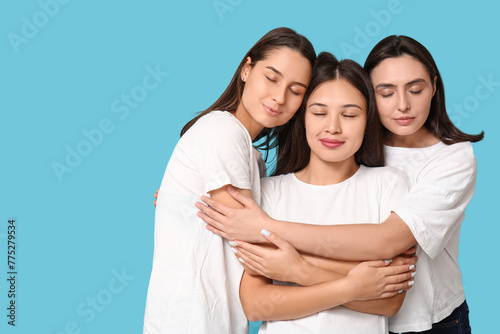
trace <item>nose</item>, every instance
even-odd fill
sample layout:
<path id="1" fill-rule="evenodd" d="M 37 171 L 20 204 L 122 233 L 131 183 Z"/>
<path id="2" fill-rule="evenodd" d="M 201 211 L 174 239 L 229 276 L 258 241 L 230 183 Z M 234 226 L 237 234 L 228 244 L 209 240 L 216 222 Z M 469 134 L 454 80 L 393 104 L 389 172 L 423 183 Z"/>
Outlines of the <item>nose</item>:
<path id="1" fill-rule="evenodd" d="M 338 119 L 342 116 L 333 116 L 333 115 L 328 118 L 328 123 L 326 131 L 331 134 L 338 134 L 342 132 L 341 123 L 340 119 Z"/>
<path id="2" fill-rule="evenodd" d="M 285 103 L 285 97 L 287 88 L 285 87 L 277 87 L 274 92 L 273 96 L 273 100 L 278 104 L 280 104 L 280 105 Z"/>
<path id="3" fill-rule="evenodd" d="M 398 110 L 402 112 L 404 112 L 410 109 L 410 104 L 406 94 L 402 93 L 404 94 L 400 94 L 400 96 L 398 104 Z"/>

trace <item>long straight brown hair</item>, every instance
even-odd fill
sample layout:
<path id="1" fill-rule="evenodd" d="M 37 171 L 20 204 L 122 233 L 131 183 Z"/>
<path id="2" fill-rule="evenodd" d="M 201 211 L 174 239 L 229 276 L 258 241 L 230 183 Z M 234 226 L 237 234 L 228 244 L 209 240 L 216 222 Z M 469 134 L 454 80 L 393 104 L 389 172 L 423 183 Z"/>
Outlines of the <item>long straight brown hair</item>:
<path id="1" fill-rule="evenodd" d="M 235 111 L 240 103 L 245 84 L 241 79 L 241 72 L 249 57 L 252 60 L 250 66 L 254 66 L 258 62 L 267 58 L 272 51 L 285 47 L 298 52 L 310 61 L 311 67 L 313 66 L 316 58 L 316 53 L 310 41 L 305 37 L 286 27 L 280 27 L 272 30 L 265 34 L 246 54 L 241 61 L 232 78 L 227 88 L 217 100 L 209 107 L 200 113 L 186 124 L 181 131 L 181 136 L 199 119 L 208 113 L 215 110 L 228 111 Z M 276 128 L 266 128 L 255 138 L 254 142 L 262 140 L 257 147 L 266 151 L 278 145 L 276 138 L 281 127 Z"/>
<path id="2" fill-rule="evenodd" d="M 473 135 L 467 134 L 459 130 L 451 121 L 446 111 L 444 87 L 442 79 L 436 64 L 430 52 L 421 44 L 417 41 L 409 37 L 401 35 L 393 35 L 387 37 L 382 40 L 372 49 L 367 58 L 364 65 L 365 70 L 370 74 L 383 60 L 390 58 L 396 58 L 407 55 L 412 57 L 423 65 L 430 74 L 431 83 L 436 76 L 436 91 L 431 101 L 430 112 L 424 126 L 444 143 L 448 145 L 465 141 L 476 142 L 482 140 L 484 136 L 484 131 L 477 135 Z M 390 137 L 390 131 L 384 128 L 384 136 Z"/>
<path id="3" fill-rule="evenodd" d="M 363 68 L 354 61 L 347 59 L 339 61 L 331 54 L 327 52 L 322 52 L 318 56 L 314 66 L 311 80 L 300 109 L 279 134 L 278 138 L 279 142 L 276 168 L 272 175 L 280 175 L 299 171 L 306 167 L 309 162 L 311 151 L 306 139 L 305 126 L 305 115 L 308 99 L 317 87 L 326 82 L 336 80 L 345 80 L 357 89 L 365 98 L 367 109 L 367 122 L 363 141 L 360 148 L 355 154 L 356 163 L 372 167 L 379 167 L 385 164 L 382 136 L 382 126 L 378 115 L 374 93 L 370 78 Z"/>

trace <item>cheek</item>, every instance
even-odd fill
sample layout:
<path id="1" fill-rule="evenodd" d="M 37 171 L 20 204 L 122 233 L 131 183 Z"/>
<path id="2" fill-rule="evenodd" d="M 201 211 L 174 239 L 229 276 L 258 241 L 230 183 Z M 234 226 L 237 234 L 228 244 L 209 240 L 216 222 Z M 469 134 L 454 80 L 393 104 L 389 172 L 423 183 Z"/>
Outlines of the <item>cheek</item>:
<path id="1" fill-rule="evenodd" d="M 290 95 L 287 99 L 287 111 L 293 116 L 297 110 L 298 110 L 302 102 L 303 98 L 302 96 L 298 96 L 291 94 Z"/>

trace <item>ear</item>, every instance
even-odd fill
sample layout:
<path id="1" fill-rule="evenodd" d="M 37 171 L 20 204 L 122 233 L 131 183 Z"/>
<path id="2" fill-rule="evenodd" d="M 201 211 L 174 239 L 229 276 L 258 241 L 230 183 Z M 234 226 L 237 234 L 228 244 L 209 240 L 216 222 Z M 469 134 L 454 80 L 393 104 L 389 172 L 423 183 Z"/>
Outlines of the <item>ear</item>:
<path id="1" fill-rule="evenodd" d="M 435 76 L 433 82 L 433 91 L 432 96 L 434 96 L 437 88 L 436 89 L 437 81 L 437 76 Z"/>
<path id="2" fill-rule="evenodd" d="M 242 81 L 246 82 L 247 79 L 251 69 L 251 58 L 249 57 L 247 57 L 247 60 L 243 67 L 241 71 L 241 77 Z"/>

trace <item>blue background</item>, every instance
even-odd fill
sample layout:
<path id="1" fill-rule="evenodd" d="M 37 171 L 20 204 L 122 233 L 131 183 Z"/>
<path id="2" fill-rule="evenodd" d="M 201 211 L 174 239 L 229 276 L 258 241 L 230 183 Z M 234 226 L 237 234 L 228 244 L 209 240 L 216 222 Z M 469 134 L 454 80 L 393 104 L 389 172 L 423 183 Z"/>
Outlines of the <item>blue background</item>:
<path id="1" fill-rule="evenodd" d="M 499 200 L 494 198 L 500 182 L 494 165 L 498 162 L 500 88 L 498 7 L 491 1 L 353 1 L 349 2 L 313 1 L 214 0 L 186 1 L 30 1 L 3 2 L 0 6 L 0 106 L 1 116 L 0 253 L 0 287 L 0 332 L 8 333 L 141 333 L 147 287 L 152 263 L 154 210 L 152 201 L 181 128 L 194 114 L 210 105 L 225 88 L 243 55 L 266 31 L 279 26 L 289 26 L 310 39 L 318 52 L 329 51 L 341 58 L 352 58 L 362 63 L 375 43 L 389 34 L 405 34 L 417 39 L 431 51 L 440 69 L 445 83 L 449 113 L 459 127 L 470 134 L 485 131 L 486 139 L 474 145 L 478 163 L 477 189 L 461 231 L 460 260 L 474 333 L 488 333 L 498 312 L 498 272 L 494 246 L 500 233 L 499 220 L 494 210 Z M 16 327 L 7 326 L 7 220 L 17 219 L 17 312 Z M 66 158 L 74 166 L 56 174 L 54 167 L 58 163 L 67 165 Z M 68 158 L 69 152 L 78 149 L 86 156 Z M 121 101 L 126 94 L 135 96 L 136 104 Z M 150 71 L 157 71 L 156 80 L 146 77 Z M 85 133 L 93 134 L 94 144 L 90 145 Z"/>

